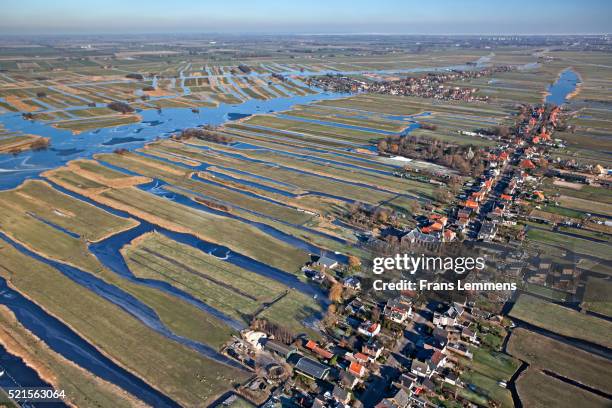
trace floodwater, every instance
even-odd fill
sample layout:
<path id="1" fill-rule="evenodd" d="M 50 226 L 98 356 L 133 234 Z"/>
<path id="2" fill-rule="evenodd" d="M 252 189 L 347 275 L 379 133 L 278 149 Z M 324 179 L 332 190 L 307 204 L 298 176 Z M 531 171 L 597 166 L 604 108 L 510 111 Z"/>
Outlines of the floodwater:
<path id="1" fill-rule="evenodd" d="M 86 131 L 74 136 L 71 131 L 54 128 L 50 123 L 25 120 L 20 114 L 8 113 L 0 116 L 0 121 L 7 130 L 44 136 L 51 138 L 51 148 L 43 151 L 29 151 L 18 155 L 0 154 L 0 190 L 14 188 L 27 179 L 38 178 L 40 173 L 79 158 L 89 158 L 98 153 L 111 152 L 119 147 L 135 149 L 158 137 L 165 137 L 182 129 L 208 124 L 215 125 L 260 113 L 286 111 L 298 104 L 305 104 L 319 100 L 341 98 L 347 94 L 319 92 L 313 95 L 282 97 L 265 101 L 251 100 L 238 104 L 225 104 L 212 108 L 201 108 L 195 113 L 189 108 L 164 108 L 161 112 L 154 109 L 139 111 L 143 119 L 141 123 Z M 25 327 L 45 342 L 49 347 L 74 363 L 129 392 L 148 404 L 159 407 L 176 406 L 175 402 L 147 384 L 141 379 L 118 366 L 63 323 L 17 292 L 7 287 L 6 281 L 0 278 L 0 303 L 10 308 Z M 254 272 L 278 281 L 325 302 L 325 297 L 319 288 L 299 280 L 296 276 L 276 269 L 224 247 L 200 240 L 191 235 L 171 232 L 140 220 L 140 226 L 90 246 L 91 252 L 110 270 L 127 279 L 168 292 L 219 318 L 229 326 L 238 329 L 242 324 L 194 298 L 188 294 L 162 282 L 137 278 L 129 271 L 118 250 L 136 236 L 155 230 L 181 243 L 186 244 Z M 0 233 L 1 242 L 9 244 L 25 254 L 54 267 L 69 278 L 121 308 L 153 330 L 208 357 L 229 365 L 235 364 L 208 346 L 176 335 L 164 325 L 152 309 L 126 292 L 80 269 L 39 256 Z M 46 386 L 42 380 L 19 360 L 9 355 L 0 347 L 0 362 L 10 376 L 0 377 L 0 385 L 11 385 L 9 379 L 32 386 Z M 298 247 L 314 252 L 319 248 L 263 224 L 249 222 L 267 233 Z M 164 191 L 162 185 L 148 186 L 152 193 L 167 194 L 166 198 L 203 210 L 202 206 L 177 194 Z M 54 185 L 58 190 L 125 218 L 125 213 L 107 207 Z M 377 73 L 406 73 L 432 71 L 431 67 L 416 69 L 381 71 Z M 474 69 L 474 65 L 438 68 L 434 70 Z M 326 72 L 293 72 L 300 75 L 320 75 Z M 187 93 L 189 89 L 184 87 L 185 77 L 181 71 L 180 80 Z M 261 181 L 281 183 L 261 177 Z M 239 170 L 227 169 L 239 175 Z M 338 254 L 330 255 L 335 258 L 342 258 Z M 486 62 L 482 59 L 476 66 Z"/>
<path id="2" fill-rule="evenodd" d="M 568 96 L 575 91 L 577 86 L 580 82 L 578 74 L 569 68 L 562 72 L 556 82 L 548 87 L 548 94 L 544 100 L 548 104 L 562 105 L 568 101 Z"/>
<path id="3" fill-rule="evenodd" d="M 51 348 L 67 359 L 106 380 L 117 385 L 143 401 L 153 406 L 165 407 L 178 405 L 134 375 L 120 367 L 104 355 L 62 322 L 47 313 L 34 303 L 8 287 L 5 280 L 0 277 L 0 303 L 8 307 L 15 315 L 21 324 L 42 340 Z M 7 354 L 5 349 L 0 348 L 0 364 L 6 372 L 4 376 L 0 377 L 0 386 L 11 386 L 17 383 L 26 386 L 48 387 L 45 383 L 28 367 L 20 360 Z"/>

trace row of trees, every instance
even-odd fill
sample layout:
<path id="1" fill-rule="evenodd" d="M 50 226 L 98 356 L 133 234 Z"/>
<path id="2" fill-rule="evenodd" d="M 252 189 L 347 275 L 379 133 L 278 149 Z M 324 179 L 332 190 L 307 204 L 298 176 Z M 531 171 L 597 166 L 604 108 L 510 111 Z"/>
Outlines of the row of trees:
<path id="1" fill-rule="evenodd" d="M 409 135 L 404 137 L 396 136 L 390 136 L 379 141 L 377 147 L 379 152 L 392 154 L 415 159 L 426 160 L 458 171 L 461 175 L 480 174 L 484 171 L 484 166 L 482 152 L 470 145 L 466 146 L 461 146 L 448 143 L 435 138 Z"/>
<path id="2" fill-rule="evenodd" d="M 233 142 L 233 139 L 229 136 L 225 134 L 211 130 L 211 128 L 188 128 L 184 130 L 178 135 L 172 136 L 176 140 L 186 140 L 190 139 L 195 138 L 221 144 L 228 144 Z"/>
<path id="3" fill-rule="evenodd" d="M 116 102 L 112 102 L 107 105 L 108 108 L 121 113 L 125 114 L 134 112 L 134 109 L 129 105 L 127 103 L 115 101 Z"/>

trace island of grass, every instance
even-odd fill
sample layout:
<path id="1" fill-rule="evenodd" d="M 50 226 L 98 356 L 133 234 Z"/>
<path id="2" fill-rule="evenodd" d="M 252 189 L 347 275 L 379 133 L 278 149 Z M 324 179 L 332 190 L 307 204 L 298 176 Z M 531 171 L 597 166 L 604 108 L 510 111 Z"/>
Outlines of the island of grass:
<path id="1" fill-rule="evenodd" d="M 4 135 L 0 134 L 0 154 L 4 153 L 15 154 L 29 150 L 42 150 L 47 149 L 51 139 L 35 135 L 14 134 L 8 135 Z"/>
<path id="2" fill-rule="evenodd" d="M 143 403 L 120 388 L 98 377 L 63 357 L 51 349 L 41 340 L 22 326 L 13 313 L 5 306 L 0 305 L 0 342 L 8 351 L 24 360 L 27 365 L 33 368 L 42 379 L 53 386 L 57 390 L 65 390 L 66 402 L 80 407 L 93 406 L 132 407 L 143 404 Z M 3 404 L 1 396 L 0 404 Z"/>
<path id="3" fill-rule="evenodd" d="M 612 363 L 607 359 L 582 350 L 550 338 L 521 328 L 515 328 L 512 333 L 507 346 L 508 352 L 517 358 L 541 370 L 546 370 L 596 389 L 612 394 L 612 386 L 608 380 L 608 374 L 612 369 Z"/>
<path id="4" fill-rule="evenodd" d="M 612 331 L 612 322 L 592 316 L 583 314 L 575 310 L 539 299 L 533 296 L 521 294 L 510 312 L 510 317 L 516 318 L 531 324 L 562 335 L 591 342 L 608 347 L 612 347 L 612 340 L 609 335 Z"/>
<path id="5" fill-rule="evenodd" d="M 609 406 L 609 401 L 604 398 L 590 392 L 574 386 L 553 377 L 547 375 L 536 369 L 530 368 L 520 376 L 516 382 L 517 390 L 523 406 L 531 408 L 548 408 L 552 407 L 561 408 L 601 408 Z"/>
<path id="6" fill-rule="evenodd" d="M 606 316 L 612 317 L 612 282 L 608 279 L 604 279 L 590 276 L 587 281 L 586 288 L 583 296 L 582 307 L 587 310 L 593 312 Z"/>
<path id="7" fill-rule="evenodd" d="M 149 233 L 136 239 L 123 249 L 122 253 L 132 271 L 139 277 L 164 281 L 190 294 L 220 311 L 247 324 L 256 317 L 264 317 L 299 334 L 304 331 L 304 327 L 299 323 L 307 317 L 320 314 L 321 307 L 310 297 L 297 292 L 278 282 L 249 271 L 189 246 L 174 241 L 158 233 Z"/>

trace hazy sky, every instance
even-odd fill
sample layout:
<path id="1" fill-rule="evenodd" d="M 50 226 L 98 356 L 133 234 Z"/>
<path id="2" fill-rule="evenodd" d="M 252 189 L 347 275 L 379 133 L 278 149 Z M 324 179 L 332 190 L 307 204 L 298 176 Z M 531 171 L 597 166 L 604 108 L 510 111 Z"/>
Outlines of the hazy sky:
<path id="1" fill-rule="evenodd" d="M 234 33 L 388 33 L 417 34 L 513 34 L 604 33 L 612 31 L 612 0 L 396 0 L 221 0 L 103 0 L 0 0 L 0 34 L 127 33 L 207 32 Z"/>

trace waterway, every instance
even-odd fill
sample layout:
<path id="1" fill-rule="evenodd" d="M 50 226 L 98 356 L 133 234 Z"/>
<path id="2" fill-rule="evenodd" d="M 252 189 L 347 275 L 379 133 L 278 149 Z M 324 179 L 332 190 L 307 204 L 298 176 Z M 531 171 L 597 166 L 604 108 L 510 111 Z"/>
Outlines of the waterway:
<path id="1" fill-rule="evenodd" d="M 4 279 L 0 278 L 0 303 L 6 306 L 12 311 L 23 326 L 43 341 L 52 349 L 66 358 L 103 379 L 115 384 L 145 402 L 153 406 L 166 407 L 178 406 L 175 402 L 154 389 L 139 378 L 120 367 L 104 355 L 62 322 L 50 315 L 37 305 L 9 287 Z M 2 347 L 0 351 L 0 363 L 13 378 L 15 382 L 24 386 L 32 386 L 49 387 L 38 376 L 19 359 L 8 355 Z M 12 386 L 9 376 L 2 376 L 0 380 L 0 386 Z"/>
<path id="2" fill-rule="evenodd" d="M 184 128 L 207 124 L 216 125 L 253 114 L 286 111 L 298 104 L 305 104 L 319 100 L 340 98 L 348 95 L 338 93 L 320 92 L 314 95 L 247 101 L 240 104 L 225 104 L 212 108 L 201 108 L 195 113 L 189 108 L 164 108 L 161 112 L 153 109 L 138 112 L 142 117 L 142 123 L 86 131 L 74 136 L 71 131 L 54 128 L 50 123 L 25 120 L 20 114 L 8 113 L 0 116 L 0 121 L 7 130 L 40 135 L 50 138 L 52 147 L 46 151 L 27 152 L 17 155 L 0 154 L 0 190 L 14 188 L 27 179 L 38 178 L 42 171 L 58 167 L 74 159 L 89 158 L 98 153 L 111 152 L 119 147 L 135 149 L 158 137 L 165 137 Z M 4 280 L 0 278 L 0 303 L 9 307 L 23 325 L 61 355 L 102 378 L 119 386 L 152 406 L 176 406 L 176 403 L 135 376 L 115 364 L 63 323 L 17 292 L 9 288 Z M 297 277 L 232 251 L 228 248 L 203 241 L 191 235 L 166 230 L 139 220 L 141 224 L 136 228 L 90 246 L 91 252 L 107 267 L 124 278 L 168 292 L 219 318 L 231 327 L 242 328 L 242 324 L 192 297 L 188 294 L 162 282 L 137 278 L 129 271 L 118 250 L 136 236 L 155 230 L 179 242 L 217 256 L 246 269 L 278 281 L 325 302 L 325 297 L 318 288 L 301 281 Z M 54 267 L 71 279 L 120 307 L 156 332 L 187 346 L 210 358 L 230 365 L 234 364 L 206 345 L 178 336 L 170 331 L 160 320 L 154 311 L 134 297 L 86 272 L 62 263 L 41 257 L 1 234 L 2 241 L 12 245 L 25 254 Z M 12 357 L 7 357 L 3 349 L 0 354 L 13 363 L 7 370 L 15 379 L 20 378 L 27 384 L 43 386 L 43 381 Z M 128 215 L 99 204 L 54 185 L 58 190 L 121 216 Z M 318 249 L 303 241 L 294 239 L 291 244 L 312 251 Z M 285 234 L 266 226 L 266 232 L 281 239 L 289 239 Z M 432 71 L 431 67 L 418 69 L 383 71 L 377 73 Z M 462 69 L 474 69 L 474 66 L 441 67 L 435 70 Z M 300 75 L 321 75 L 322 73 L 299 72 Z M 185 77 L 181 71 L 181 82 L 184 88 Z M 190 201 L 188 205 L 199 208 L 198 204 Z M 235 157 L 245 158 L 237 153 Z"/>
<path id="3" fill-rule="evenodd" d="M 0 345 L 0 388 L 4 389 L 15 388 L 37 387 L 44 388 L 53 388 L 40 378 L 35 370 L 26 365 L 22 359 L 8 353 L 6 349 Z M 20 401 L 22 408 L 37 407 L 41 406 L 52 408 L 61 408 L 68 406 L 60 401 L 55 402 L 35 403 L 28 401 Z"/>
<path id="4" fill-rule="evenodd" d="M 568 96 L 575 91 L 580 81 L 578 74 L 570 68 L 562 71 L 559 77 L 554 83 L 547 88 L 548 94 L 545 99 L 546 104 L 562 105 L 568 101 Z"/>

